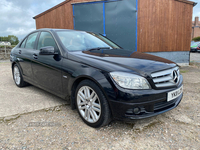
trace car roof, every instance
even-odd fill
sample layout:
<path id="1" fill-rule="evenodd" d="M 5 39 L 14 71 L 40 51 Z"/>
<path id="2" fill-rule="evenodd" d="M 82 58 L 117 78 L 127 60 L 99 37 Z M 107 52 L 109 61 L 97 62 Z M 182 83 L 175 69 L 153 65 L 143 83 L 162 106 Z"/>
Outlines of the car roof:
<path id="1" fill-rule="evenodd" d="M 43 30 L 50 31 L 78 31 L 80 30 L 67 29 L 62 29 L 48 28 L 43 28 L 35 30 L 38 31 Z M 87 32 L 85 31 L 80 31 L 83 32 Z"/>

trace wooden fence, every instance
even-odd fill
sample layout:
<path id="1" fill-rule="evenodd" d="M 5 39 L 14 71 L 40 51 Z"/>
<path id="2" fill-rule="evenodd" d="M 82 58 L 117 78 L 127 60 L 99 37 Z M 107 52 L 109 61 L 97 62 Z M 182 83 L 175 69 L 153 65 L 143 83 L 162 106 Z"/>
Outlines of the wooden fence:
<path id="1" fill-rule="evenodd" d="M 10 53 L 12 49 L 13 48 L 7 47 L 5 46 L 3 49 L 1 46 L 0 51 L 0 61 L 2 59 L 6 59 L 10 58 Z"/>

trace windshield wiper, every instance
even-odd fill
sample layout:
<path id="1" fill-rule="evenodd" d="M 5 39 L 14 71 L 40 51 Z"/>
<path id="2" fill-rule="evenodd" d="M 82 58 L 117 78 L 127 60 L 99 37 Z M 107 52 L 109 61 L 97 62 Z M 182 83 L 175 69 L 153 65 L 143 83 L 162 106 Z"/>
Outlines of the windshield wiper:
<path id="1" fill-rule="evenodd" d="M 89 51 L 97 50 L 106 49 L 110 49 L 110 47 L 96 47 L 98 48 L 93 48 L 86 50 Z"/>

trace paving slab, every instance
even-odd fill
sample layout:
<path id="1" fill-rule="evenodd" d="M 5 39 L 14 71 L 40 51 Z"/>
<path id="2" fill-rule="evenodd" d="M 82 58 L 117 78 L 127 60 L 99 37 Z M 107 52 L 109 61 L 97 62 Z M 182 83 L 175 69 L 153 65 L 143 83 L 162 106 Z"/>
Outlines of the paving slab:
<path id="1" fill-rule="evenodd" d="M 15 84 L 12 77 L 11 66 L 10 62 L 8 60 L 6 61 L 0 61 L 0 118 L 28 113 L 40 110 L 52 108 L 66 104 L 68 103 L 64 100 L 45 91 L 34 86 L 29 86 L 21 88 L 18 88 Z"/>

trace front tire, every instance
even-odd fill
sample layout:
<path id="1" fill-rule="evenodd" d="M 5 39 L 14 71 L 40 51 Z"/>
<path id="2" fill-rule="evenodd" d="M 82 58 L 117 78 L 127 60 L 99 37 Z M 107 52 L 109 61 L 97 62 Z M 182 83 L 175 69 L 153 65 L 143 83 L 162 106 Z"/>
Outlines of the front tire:
<path id="1" fill-rule="evenodd" d="M 80 116 L 85 123 L 90 126 L 96 128 L 107 125 L 111 120 L 111 114 L 107 100 L 104 95 L 100 88 L 93 82 L 89 80 L 83 80 L 78 86 L 76 90 L 75 97 L 76 95 L 76 107 Z"/>
<path id="2" fill-rule="evenodd" d="M 27 85 L 27 84 L 23 79 L 22 74 L 17 64 L 15 64 L 12 69 L 13 77 L 15 84 L 19 87 L 23 87 Z"/>

